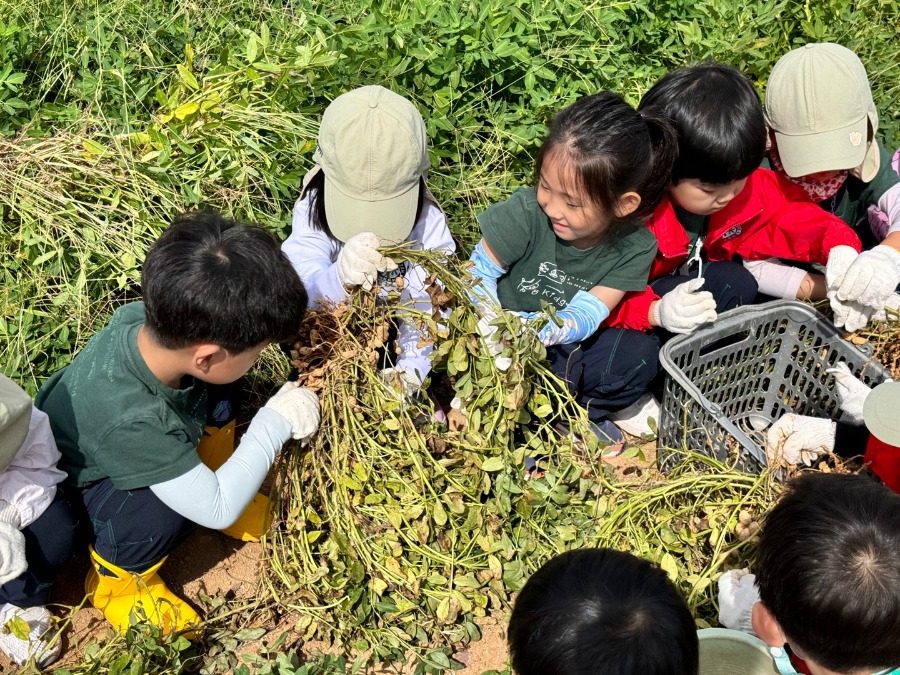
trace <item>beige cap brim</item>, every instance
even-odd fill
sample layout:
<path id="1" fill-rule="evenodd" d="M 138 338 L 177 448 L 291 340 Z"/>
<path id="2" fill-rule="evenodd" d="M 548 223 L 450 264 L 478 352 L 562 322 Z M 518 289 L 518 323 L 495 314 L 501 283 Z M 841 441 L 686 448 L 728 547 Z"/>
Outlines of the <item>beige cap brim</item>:
<path id="1" fill-rule="evenodd" d="M 900 382 L 889 382 L 876 386 L 866 398 L 863 409 L 863 416 L 865 424 L 871 434 L 884 443 L 895 446 L 900 446 Z"/>
<path id="2" fill-rule="evenodd" d="M 776 130 L 774 133 L 779 157 L 788 176 L 798 177 L 824 171 L 850 170 L 860 166 L 866 158 L 868 129 L 868 117 L 865 116 L 851 124 L 828 132 L 799 135 L 786 135 Z M 851 145 L 849 138 L 857 133 L 860 140 L 858 146 Z M 871 143 L 872 148 L 877 144 Z"/>
<path id="3" fill-rule="evenodd" d="M 764 643 L 754 636 L 733 630 L 717 628 L 698 630 L 699 648 L 699 675 L 778 675 L 773 659 Z"/>
<path id="4" fill-rule="evenodd" d="M 383 242 L 403 243 L 413 229 L 419 198 L 419 182 L 404 193 L 389 199 L 374 201 L 356 199 L 346 195 L 325 173 L 325 209 L 328 226 L 333 236 L 345 243 L 352 237 L 363 232 L 372 232 L 381 238 Z"/>

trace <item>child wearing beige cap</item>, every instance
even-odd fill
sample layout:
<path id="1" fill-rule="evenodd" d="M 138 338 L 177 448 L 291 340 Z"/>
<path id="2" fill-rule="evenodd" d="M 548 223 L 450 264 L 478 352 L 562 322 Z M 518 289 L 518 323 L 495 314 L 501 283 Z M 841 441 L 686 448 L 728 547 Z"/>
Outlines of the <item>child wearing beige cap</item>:
<path id="1" fill-rule="evenodd" d="M 384 291 L 399 290 L 401 304 L 412 309 L 431 312 L 431 301 L 425 289 L 427 275 L 423 267 L 383 256 L 377 249 L 386 244 L 408 242 L 416 249 L 452 252 L 456 249 L 443 212 L 424 181 L 430 165 L 424 120 L 413 104 L 405 98 L 379 85 L 356 88 L 337 97 L 326 109 L 321 122 L 314 159 L 316 164 L 304 179 L 302 192 L 294 207 L 292 233 L 281 246 L 306 286 L 312 306 L 345 300 L 349 290 L 358 287 L 370 290 L 377 285 Z M 419 346 L 421 336 L 413 321 L 399 321 L 397 342 L 400 352 L 394 366 L 381 371 L 386 382 L 399 386 L 405 396 L 414 395 L 430 371 L 430 346 Z M 402 289 L 396 279 L 403 277 Z"/>
<path id="2" fill-rule="evenodd" d="M 34 408 L 30 397 L 9 378 L 0 374 L 0 650 L 20 666 L 33 658 L 41 668 L 54 661 L 59 654 L 59 642 L 49 633 L 51 617 L 44 605 L 58 568 L 68 560 L 72 553 L 75 531 L 75 520 L 68 502 L 56 488 L 67 475 L 56 467 L 60 457 L 46 414 Z M 8 629 L 17 626 L 22 627 L 21 621 L 29 628 L 24 639 L 21 631 Z"/>
<path id="3" fill-rule="evenodd" d="M 885 308 L 896 310 L 900 305 L 900 298 L 895 294 L 900 278 L 900 177 L 892 169 L 889 156 L 877 138 L 878 118 L 864 66 L 854 52 L 836 43 L 807 44 L 784 55 L 773 68 L 766 89 L 766 116 L 771 131 L 769 157 L 773 169 L 804 189 L 809 198 L 856 229 L 862 240 L 872 248 L 859 253 L 848 246 L 834 250 L 824 277 L 835 318 L 835 324 L 850 331 L 859 330 L 872 319 L 885 319 Z M 766 273 L 779 273 L 774 264 Z"/>

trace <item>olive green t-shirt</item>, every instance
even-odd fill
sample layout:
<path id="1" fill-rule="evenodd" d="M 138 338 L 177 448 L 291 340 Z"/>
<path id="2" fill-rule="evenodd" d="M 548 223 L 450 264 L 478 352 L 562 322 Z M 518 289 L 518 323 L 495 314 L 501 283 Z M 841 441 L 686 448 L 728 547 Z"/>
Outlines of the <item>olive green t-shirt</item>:
<path id="1" fill-rule="evenodd" d="M 193 469 L 200 461 L 196 450 L 205 423 L 207 395 L 206 384 L 192 379 L 181 389 L 171 389 L 152 374 L 137 348 L 137 333 L 145 319 L 143 302 L 137 302 L 120 307 L 104 329 L 94 335 L 69 366 L 54 374 L 40 389 L 34 404 L 48 415 L 55 439 L 62 456 L 58 467 L 68 473 L 69 481 L 80 489 L 108 477 L 121 490 L 141 488 L 175 478 Z"/>
<path id="2" fill-rule="evenodd" d="M 512 311 L 540 311 L 542 299 L 557 308 L 564 308 L 579 290 L 588 290 L 599 285 L 625 291 L 639 291 L 646 287 L 650 268 L 657 250 L 655 236 L 638 220 L 621 226 L 592 248 L 580 249 L 556 237 L 549 220 L 537 203 L 536 188 L 519 188 L 507 201 L 493 205 L 478 216 L 484 240 L 509 269 L 498 281 L 498 295 L 501 306 Z"/>

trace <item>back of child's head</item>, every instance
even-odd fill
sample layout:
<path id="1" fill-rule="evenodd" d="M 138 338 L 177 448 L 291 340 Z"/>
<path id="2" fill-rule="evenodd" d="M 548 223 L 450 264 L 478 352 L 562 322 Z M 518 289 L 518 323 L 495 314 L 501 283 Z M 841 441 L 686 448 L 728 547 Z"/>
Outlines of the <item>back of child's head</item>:
<path id="1" fill-rule="evenodd" d="M 409 236 L 422 206 L 424 179 L 430 165 L 426 128 L 422 116 L 409 100 L 381 86 L 370 85 L 357 88 L 338 96 L 325 110 L 320 127 L 314 159 L 323 170 L 307 188 L 314 200 L 310 213 L 312 226 L 343 242 L 361 232 L 372 232 L 387 241 L 402 242 Z"/>
<path id="2" fill-rule="evenodd" d="M 684 600 L 663 571 L 650 563 L 630 554 L 610 549 L 582 549 L 564 553 L 550 560 L 529 579 L 515 601 L 508 632 L 508 640 L 513 670 L 519 675 L 695 675 L 698 671 L 698 642 L 695 623 Z"/>
<path id="3" fill-rule="evenodd" d="M 671 121 L 678 135 L 678 156 L 673 165 L 672 183 L 687 179 L 696 179 L 706 183 L 722 185 L 746 178 L 759 166 L 765 153 L 767 132 L 762 106 L 754 87 L 744 75 L 732 67 L 716 63 L 704 64 L 677 69 L 664 76 L 645 95 L 637 108 L 642 111 L 655 111 Z"/>
<path id="4" fill-rule="evenodd" d="M 142 287 L 147 327 L 155 340 L 166 349 L 178 349 L 200 343 L 213 343 L 232 353 L 242 352 L 268 341 L 284 341 L 296 335 L 306 310 L 308 299 L 304 286 L 272 234 L 257 225 L 237 223 L 211 210 L 180 214 L 149 249 L 142 268 Z"/>
<path id="5" fill-rule="evenodd" d="M 575 187 L 608 217 L 611 223 L 650 216 L 663 197 L 670 177 L 672 164 L 677 152 L 677 138 L 670 124 L 661 116 L 652 112 L 640 114 L 617 94 L 607 91 L 582 98 L 560 111 L 550 124 L 548 133 L 537 155 L 534 179 L 539 180 L 545 162 L 553 161 L 564 166 L 567 174 L 577 183 Z M 621 197 L 630 191 L 640 196 L 640 203 L 636 210 L 621 217 L 614 211 Z"/>
<path id="6" fill-rule="evenodd" d="M 804 657 L 833 672 L 875 671 L 900 665 L 900 516 L 900 496 L 865 476 L 807 473 L 788 483 L 785 493 L 763 521 L 756 573 L 761 602 L 777 621 L 788 643 L 801 650 Z"/>

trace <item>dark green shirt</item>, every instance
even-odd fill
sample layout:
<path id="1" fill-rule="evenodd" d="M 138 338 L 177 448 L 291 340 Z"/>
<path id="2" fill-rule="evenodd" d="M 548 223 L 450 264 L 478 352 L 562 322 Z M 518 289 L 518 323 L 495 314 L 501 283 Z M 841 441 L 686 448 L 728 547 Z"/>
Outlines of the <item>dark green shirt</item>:
<path id="1" fill-rule="evenodd" d="M 164 385 L 149 369 L 137 348 L 137 333 L 145 319 L 143 302 L 137 302 L 120 307 L 104 329 L 95 334 L 70 365 L 55 374 L 43 385 L 36 399 L 36 406 L 48 414 L 55 439 L 62 456 L 58 466 L 67 472 L 71 483 L 81 489 L 108 477 L 117 488 L 124 490 L 140 488 L 173 479 L 194 468 L 200 461 L 196 449 L 205 423 L 207 394 L 206 383 L 191 380 L 186 387 L 177 390 Z"/>
<path id="2" fill-rule="evenodd" d="M 484 239 L 504 264 L 508 265 L 508 271 L 498 282 L 499 301 L 504 308 L 516 311 L 540 311 L 542 299 L 557 308 L 564 308 L 579 290 L 588 290 L 599 285 L 625 291 L 645 290 L 651 265 L 657 250 L 655 238 L 643 224 L 636 222 L 625 224 L 591 248 L 580 249 L 556 236 L 548 218 L 538 205 L 535 188 L 518 189 L 507 201 L 491 206 L 478 217 Z"/>

